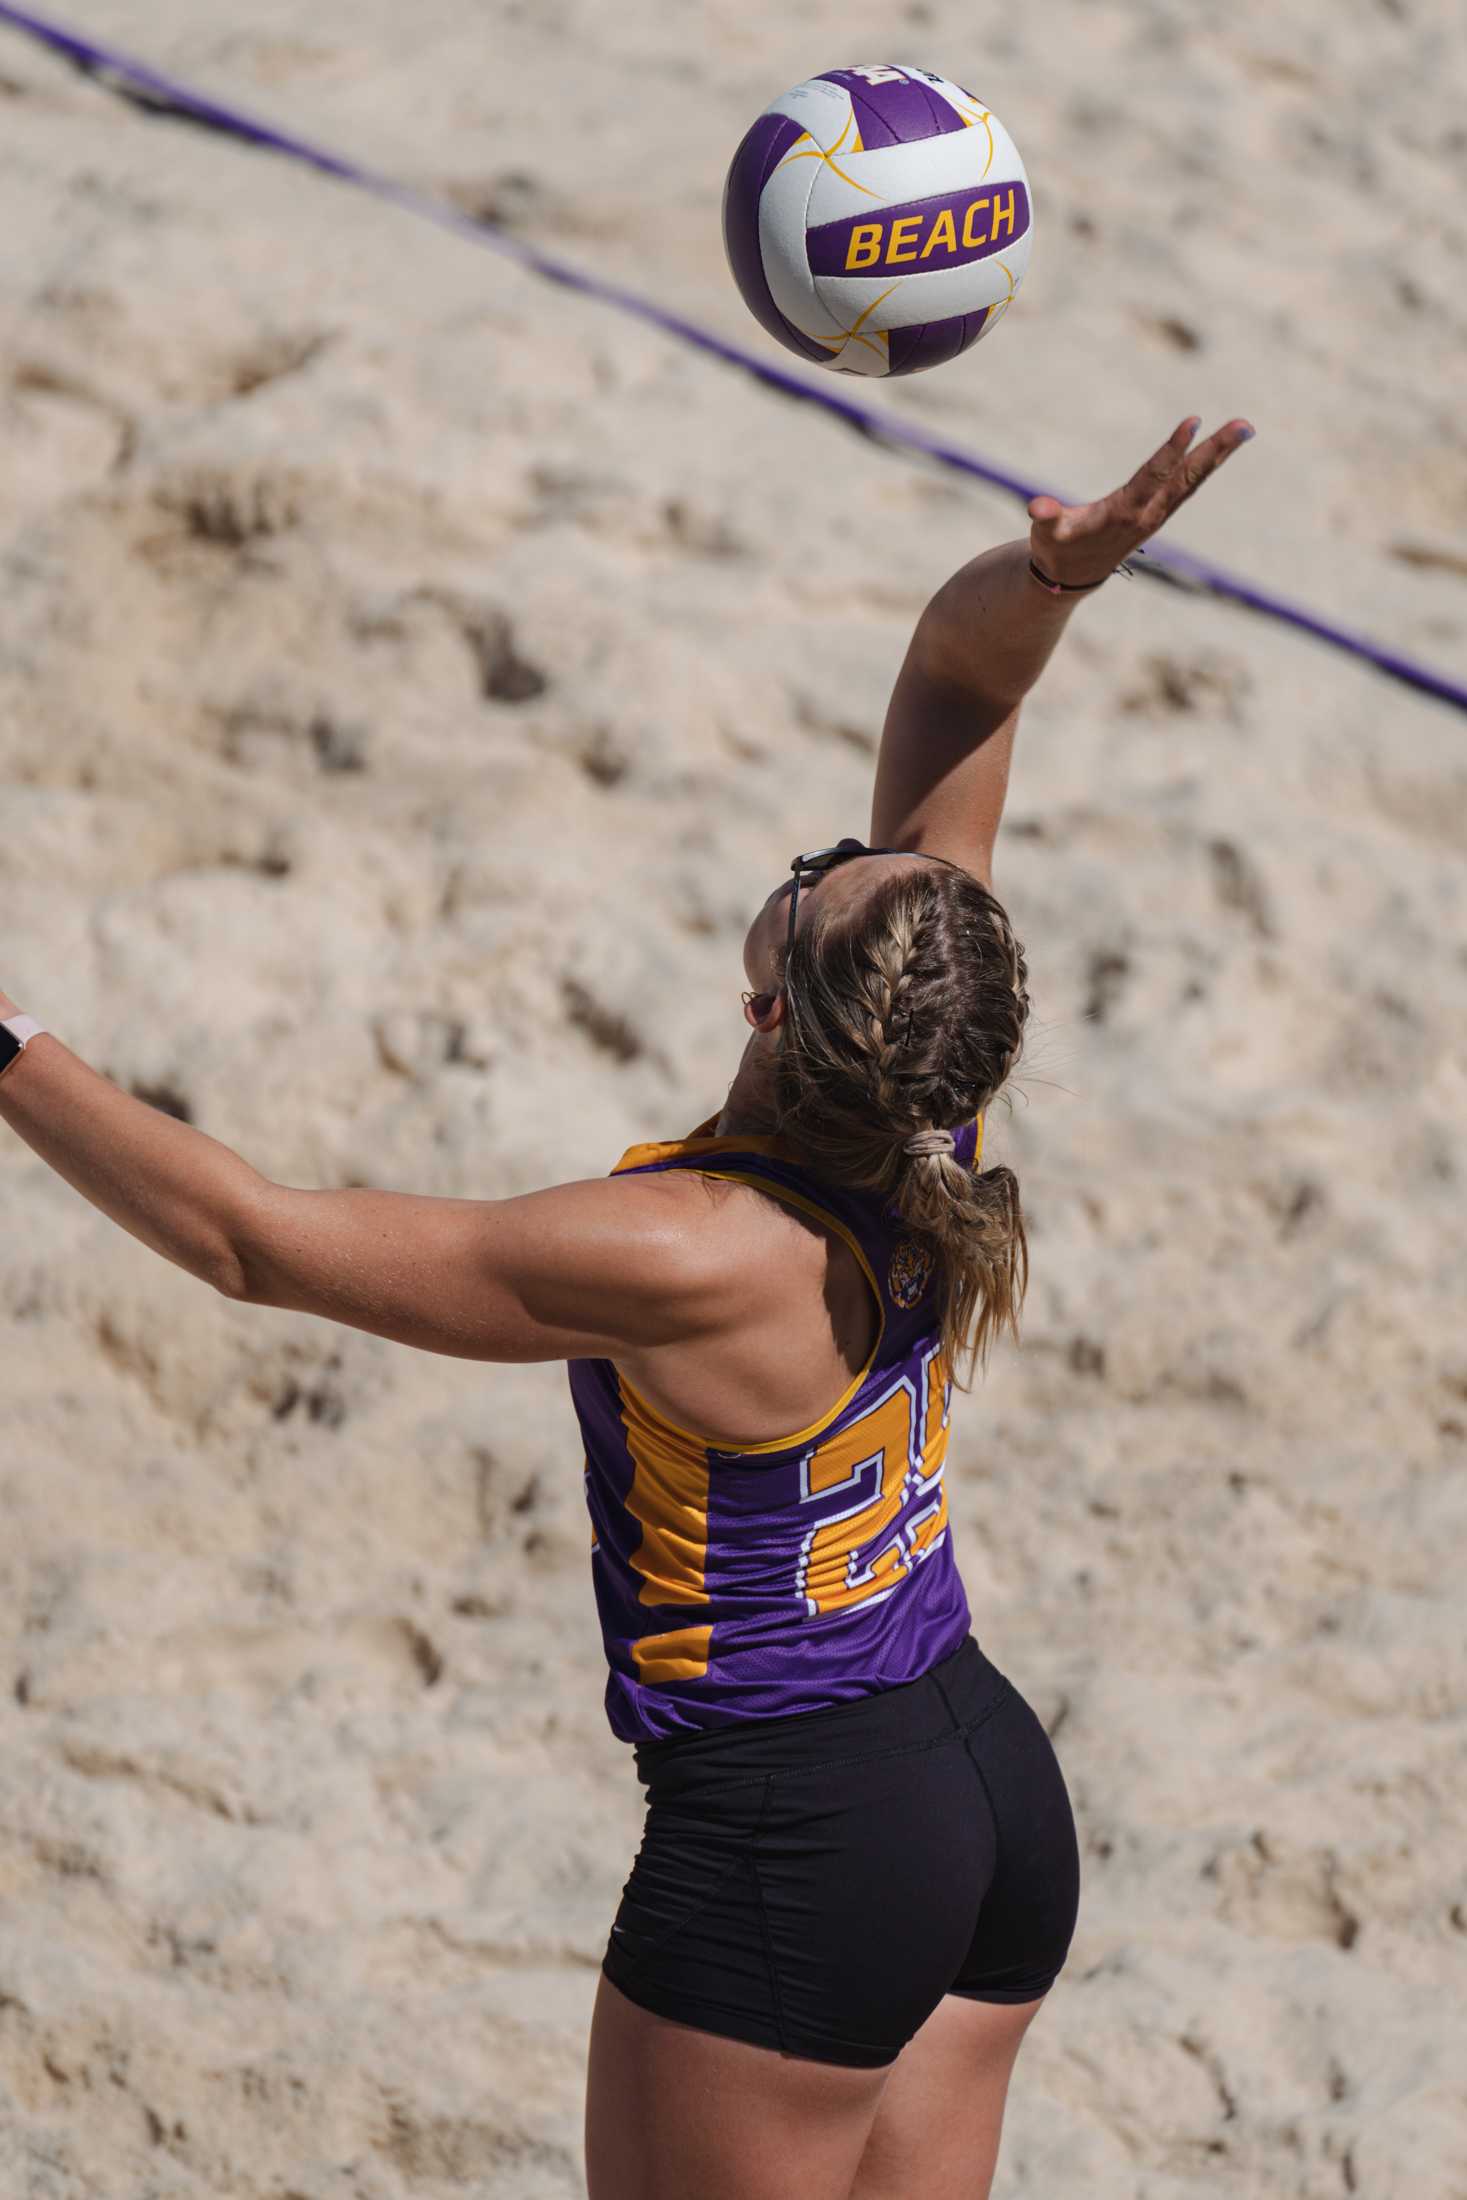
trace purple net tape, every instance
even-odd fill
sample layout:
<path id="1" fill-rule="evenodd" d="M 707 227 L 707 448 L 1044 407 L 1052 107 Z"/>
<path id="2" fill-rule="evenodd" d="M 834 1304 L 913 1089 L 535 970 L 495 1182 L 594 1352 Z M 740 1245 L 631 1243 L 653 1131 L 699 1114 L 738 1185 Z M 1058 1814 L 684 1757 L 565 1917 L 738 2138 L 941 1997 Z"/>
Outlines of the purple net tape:
<path id="1" fill-rule="evenodd" d="M 822 407 L 867 437 L 895 450 L 911 451 L 1028 502 L 1042 493 L 1073 501 L 1057 490 L 1028 482 L 919 428 L 780 368 L 635 294 L 510 237 L 449 205 L 206 97 L 132 57 L 4 0 L 0 0 L 0 22 L 41 42 L 113 90 L 142 104 L 289 157 L 513 259 L 543 277 L 641 319 L 758 379 L 781 394 Z M 1467 686 L 1314 614 L 1187 552 L 1153 545 L 1135 570 L 1144 576 L 1223 597 L 1365 661 L 1397 681 L 1467 712 Z"/>

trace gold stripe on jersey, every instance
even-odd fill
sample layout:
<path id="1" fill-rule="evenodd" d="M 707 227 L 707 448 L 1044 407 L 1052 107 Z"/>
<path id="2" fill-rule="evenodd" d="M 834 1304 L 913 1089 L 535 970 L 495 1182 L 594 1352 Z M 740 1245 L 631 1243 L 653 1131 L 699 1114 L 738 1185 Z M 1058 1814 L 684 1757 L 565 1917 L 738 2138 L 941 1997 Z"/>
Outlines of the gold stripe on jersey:
<path id="1" fill-rule="evenodd" d="M 689 1627 L 641 1638 L 632 1643 L 631 1648 L 639 1679 L 644 1684 L 703 1678 L 707 1674 L 712 1624 Z"/>
<path id="2" fill-rule="evenodd" d="M 705 1577 L 708 1530 L 709 1470 L 705 1451 L 677 1442 L 677 1433 L 619 1376 L 624 1435 L 635 1473 L 624 1503 L 627 1511 L 643 1525 L 643 1537 L 631 1560 L 642 1579 L 638 1600 L 644 1604 L 706 1604 Z"/>
<path id="3" fill-rule="evenodd" d="M 758 1134 L 726 1134 L 721 1136 L 699 1130 L 682 1139 L 639 1144 L 627 1149 L 611 1171 L 612 1175 L 651 1166 L 690 1155 L 716 1154 L 722 1152 L 757 1154 L 800 1166 L 799 1157 L 791 1147 L 771 1137 Z"/>

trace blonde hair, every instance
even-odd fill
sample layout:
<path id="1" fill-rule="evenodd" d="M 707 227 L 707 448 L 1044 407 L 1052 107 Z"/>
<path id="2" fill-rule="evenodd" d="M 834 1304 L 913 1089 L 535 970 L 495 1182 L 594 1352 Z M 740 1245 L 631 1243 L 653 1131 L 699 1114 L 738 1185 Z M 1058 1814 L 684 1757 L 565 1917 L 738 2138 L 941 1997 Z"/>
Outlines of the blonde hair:
<path id="1" fill-rule="evenodd" d="M 999 1329 L 1016 1334 L 1029 1268 L 1017 1179 L 1008 1167 L 972 1171 L 947 1150 L 907 1154 L 904 1143 L 924 1129 L 957 1129 L 992 1104 L 1018 1059 L 1029 1008 L 1025 957 L 1001 905 L 975 878 L 955 867 L 930 864 L 884 879 L 863 902 L 824 918 L 818 908 L 797 934 L 784 973 L 786 1004 L 776 1076 L 777 1132 L 800 1148 L 816 1171 L 850 1187 L 884 1194 L 907 1227 L 933 1250 L 941 1279 L 940 1331 L 952 1380 L 966 1388 Z"/>

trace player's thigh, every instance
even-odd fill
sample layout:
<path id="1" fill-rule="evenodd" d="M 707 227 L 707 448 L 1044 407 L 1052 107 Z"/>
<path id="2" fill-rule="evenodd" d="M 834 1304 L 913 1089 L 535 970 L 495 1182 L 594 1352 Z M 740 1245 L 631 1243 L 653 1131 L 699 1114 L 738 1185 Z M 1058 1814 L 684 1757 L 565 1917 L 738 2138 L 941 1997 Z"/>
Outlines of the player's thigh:
<path id="1" fill-rule="evenodd" d="M 589 2200 L 774 2200 L 847 2200 L 889 2072 L 887 2068 L 854 2067 L 793 2056 L 675 2022 L 632 2003 L 604 1975 L 600 1978 L 590 2037 L 585 2140 Z"/>
<path id="2" fill-rule="evenodd" d="M 1009 2081 L 1024 2034 L 1041 2006 L 1043 1997 L 1024 2003 L 989 2003 L 948 1995 L 908 2043 L 889 2074 L 850 2194 L 850 2200 L 905 2200 L 918 2193 L 922 2200 L 987 2200 L 997 2161 Z"/>

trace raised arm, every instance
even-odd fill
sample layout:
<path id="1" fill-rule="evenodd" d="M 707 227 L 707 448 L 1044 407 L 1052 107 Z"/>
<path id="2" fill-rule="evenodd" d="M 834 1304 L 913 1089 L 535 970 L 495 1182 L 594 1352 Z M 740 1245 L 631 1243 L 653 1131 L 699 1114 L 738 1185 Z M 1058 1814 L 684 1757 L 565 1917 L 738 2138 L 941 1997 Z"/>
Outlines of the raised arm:
<path id="1" fill-rule="evenodd" d="M 1054 593 L 1030 572 L 1031 559 L 1060 588 L 1085 591 L 1114 571 L 1254 432 L 1245 420 L 1233 419 L 1193 449 L 1198 419 L 1186 419 L 1123 487 L 1092 503 L 1067 507 L 1047 495 L 1030 502 L 1031 534 L 971 559 L 938 590 L 918 622 L 888 708 L 876 774 L 870 844 L 923 850 L 962 864 L 987 884 L 1007 785 L 1013 742 L 1023 697 L 1033 688 L 1083 593 Z"/>

